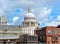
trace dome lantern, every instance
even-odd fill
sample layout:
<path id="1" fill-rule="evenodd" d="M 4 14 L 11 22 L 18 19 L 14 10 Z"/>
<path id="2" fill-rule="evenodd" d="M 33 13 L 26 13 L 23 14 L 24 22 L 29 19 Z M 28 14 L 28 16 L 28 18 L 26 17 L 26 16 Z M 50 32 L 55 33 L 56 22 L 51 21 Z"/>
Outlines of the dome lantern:
<path id="1" fill-rule="evenodd" d="M 25 16 L 25 18 L 35 18 L 35 15 L 33 14 L 30 6 L 28 6 L 28 12 Z"/>
<path id="2" fill-rule="evenodd" d="M 32 13 L 31 7 L 29 5 L 28 8 L 28 13 Z"/>

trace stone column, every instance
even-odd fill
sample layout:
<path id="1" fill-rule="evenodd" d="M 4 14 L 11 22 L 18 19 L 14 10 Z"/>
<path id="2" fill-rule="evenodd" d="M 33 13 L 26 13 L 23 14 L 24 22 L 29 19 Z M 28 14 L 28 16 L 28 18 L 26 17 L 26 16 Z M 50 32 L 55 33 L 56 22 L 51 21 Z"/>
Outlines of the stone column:
<path id="1" fill-rule="evenodd" d="M 31 22 L 29 22 L 29 26 L 31 27 Z"/>

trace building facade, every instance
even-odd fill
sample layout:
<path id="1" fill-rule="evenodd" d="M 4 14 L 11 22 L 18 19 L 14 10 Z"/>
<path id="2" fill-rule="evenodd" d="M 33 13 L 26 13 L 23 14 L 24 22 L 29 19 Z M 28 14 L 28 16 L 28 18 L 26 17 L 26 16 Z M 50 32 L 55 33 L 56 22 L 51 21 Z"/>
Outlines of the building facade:
<path id="1" fill-rule="evenodd" d="M 22 23 L 22 32 L 23 30 L 22 34 L 25 34 L 34 35 L 34 31 L 36 27 L 37 29 L 37 23 L 35 15 L 32 13 L 31 8 L 28 8 L 28 11 L 24 18 L 24 21 Z"/>
<path id="2" fill-rule="evenodd" d="M 41 30 L 35 30 L 35 34 L 39 35 L 38 36 L 38 40 L 42 43 L 51 44 L 60 44 L 60 26 L 55 27 L 57 26 L 49 26 L 41 28 Z"/>
<path id="3" fill-rule="evenodd" d="M 1 16 L 0 19 L 0 44 L 4 44 L 4 43 L 8 44 L 11 43 L 12 44 L 13 43 L 14 44 L 16 40 L 18 40 L 20 38 L 21 32 L 22 34 L 21 27 L 20 26 L 8 25 L 6 18 L 3 16 Z"/>
<path id="4" fill-rule="evenodd" d="M 8 25 L 7 20 L 5 16 L 1 16 L 0 19 L 0 44 L 5 44 L 3 43 L 8 44 L 17 44 L 15 43 L 19 44 L 16 42 L 25 42 L 27 43 L 28 42 L 32 42 L 31 43 L 32 44 L 33 44 L 37 43 L 36 44 L 38 43 L 38 36 L 34 35 L 34 31 L 37 27 L 37 22 L 34 14 L 32 13 L 31 8 L 28 8 L 28 11 L 24 18 L 24 22 L 23 20 L 22 25 L 16 26 L 12 25 Z M 32 43 L 33 41 L 34 43 Z M 30 44 L 30 43 L 28 43 L 28 44 Z M 28 38 L 27 39 L 27 37 L 28 37 Z M 35 39 L 32 39 L 33 38 Z M 24 44 L 24 43 L 23 43 L 23 44 Z"/>
<path id="5" fill-rule="evenodd" d="M 33 14 L 31 8 L 29 6 L 27 14 L 25 16 L 21 26 L 22 28 L 22 32 L 23 42 L 26 42 L 28 44 L 38 44 L 38 35 L 37 37 L 34 33 L 34 31 L 37 27 L 38 26 L 37 23 L 35 15 Z"/>

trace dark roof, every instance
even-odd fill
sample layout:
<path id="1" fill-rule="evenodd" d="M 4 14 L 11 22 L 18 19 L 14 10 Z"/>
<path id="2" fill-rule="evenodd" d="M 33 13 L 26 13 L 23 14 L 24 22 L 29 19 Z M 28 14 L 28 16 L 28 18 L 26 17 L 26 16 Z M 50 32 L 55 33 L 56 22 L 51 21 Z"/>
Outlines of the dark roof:
<path id="1" fill-rule="evenodd" d="M 58 25 L 57 28 L 60 28 L 60 25 Z"/>

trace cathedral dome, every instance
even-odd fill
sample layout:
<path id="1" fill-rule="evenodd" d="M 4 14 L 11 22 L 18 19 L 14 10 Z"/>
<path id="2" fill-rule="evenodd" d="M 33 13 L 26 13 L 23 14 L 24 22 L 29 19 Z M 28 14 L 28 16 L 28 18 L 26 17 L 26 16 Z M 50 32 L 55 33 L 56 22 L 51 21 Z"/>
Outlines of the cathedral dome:
<path id="1" fill-rule="evenodd" d="M 35 18 L 35 16 L 32 12 L 31 8 L 28 8 L 28 12 L 25 16 L 25 18 Z"/>
<path id="2" fill-rule="evenodd" d="M 27 13 L 25 16 L 25 18 L 35 18 L 35 15 L 32 13 Z"/>

